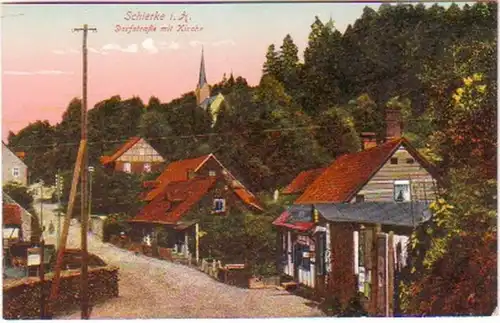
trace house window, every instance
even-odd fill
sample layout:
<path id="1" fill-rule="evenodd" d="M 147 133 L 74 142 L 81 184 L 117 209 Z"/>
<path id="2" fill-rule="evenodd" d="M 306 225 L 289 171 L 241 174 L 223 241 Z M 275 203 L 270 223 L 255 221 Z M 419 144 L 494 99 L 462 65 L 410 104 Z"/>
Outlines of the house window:
<path id="1" fill-rule="evenodd" d="M 149 163 L 145 163 L 144 166 L 144 172 L 151 172 L 151 164 Z"/>
<path id="2" fill-rule="evenodd" d="M 15 167 L 12 169 L 12 173 L 13 177 L 17 178 L 18 177 L 20 176 L 20 171 L 19 167 Z"/>
<path id="3" fill-rule="evenodd" d="M 360 195 L 356 195 L 356 203 L 361 203 L 365 201 L 365 199 L 364 195 L 358 194 Z"/>
<path id="4" fill-rule="evenodd" d="M 397 202 L 405 202 L 410 201 L 410 185 L 409 181 L 405 180 L 399 180 L 394 182 L 394 200 Z"/>
<path id="5" fill-rule="evenodd" d="M 131 171 L 131 163 L 127 163 L 129 162 L 125 163 L 124 162 L 123 168 L 124 172 L 130 173 Z"/>
<path id="6" fill-rule="evenodd" d="M 398 164 L 398 158 L 391 158 L 390 161 L 391 164 L 393 165 Z"/>
<path id="7" fill-rule="evenodd" d="M 225 210 L 225 199 L 223 199 L 217 198 L 219 199 L 214 199 L 214 212 L 219 213 L 224 212 Z"/>
<path id="8" fill-rule="evenodd" d="M 415 160 L 412 158 L 407 158 L 406 161 L 407 164 L 414 164 Z"/>
<path id="9" fill-rule="evenodd" d="M 209 176 L 211 177 L 215 177 L 216 176 L 216 172 L 212 170 L 209 171 Z"/>
<path id="10" fill-rule="evenodd" d="M 142 156 L 145 155 L 145 149 L 144 148 L 140 148 L 139 150 L 139 154 Z"/>

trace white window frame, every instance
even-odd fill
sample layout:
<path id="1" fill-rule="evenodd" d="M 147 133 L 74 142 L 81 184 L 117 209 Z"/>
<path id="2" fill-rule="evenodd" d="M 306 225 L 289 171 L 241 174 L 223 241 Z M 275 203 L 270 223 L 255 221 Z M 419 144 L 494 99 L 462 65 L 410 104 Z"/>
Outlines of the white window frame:
<path id="1" fill-rule="evenodd" d="M 209 170 L 209 176 L 211 177 L 215 177 L 216 176 L 216 172 L 213 170 Z"/>
<path id="2" fill-rule="evenodd" d="M 12 176 L 16 178 L 18 178 L 20 175 L 20 168 L 18 167 L 13 167 L 12 170 Z"/>
<path id="3" fill-rule="evenodd" d="M 144 163 L 143 170 L 144 168 L 144 171 L 148 173 L 151 172 L 151 163 Z"/>
<path id="4" fill-rule="evenodd" d="M 146 151 L 145 148 L 139 148 L 139 155 L 143 156 L 146 155 Z"/>
<path id="5" fill-rule="evenodd" d="M 225 212 L 226 208 L 226 200 L 222 198 L 215 198 L 214 201 L 213 206 L 215 214 L 216 213 L 220 213 Z M 217 209 L 217 202 L 222 202 L 222 209 Z"/>
<path id="6" fill-rule="evenodd" d="M 130 162 L 126 162 L 123 164 L 123 168 L 124 172 L 129 173 L 131 173 L 131 166 L 132 166 Z"/>
<path id="7" fill-rule="evenodd" d="M 396 196 L 396 186 L 401 185 L 407 185 L 408 187 L 408 199 L 403 198 L 405 199 L 401 202 L 410 202 L 411 200 L 411 188 L 410 181 L 408 180 L 395 180 L 393 186 L 393 198 L 397 203 Z"/>

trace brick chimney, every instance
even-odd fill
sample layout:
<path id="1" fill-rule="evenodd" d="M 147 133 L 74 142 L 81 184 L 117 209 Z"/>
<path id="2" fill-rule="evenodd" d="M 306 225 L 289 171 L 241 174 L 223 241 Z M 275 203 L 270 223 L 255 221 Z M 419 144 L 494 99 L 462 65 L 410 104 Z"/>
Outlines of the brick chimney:
<path id="1" fill-rule="evenodd" d="M 386 109 L 386 140 L 389 140 L 401 137 L 402 133 L 401 115 L 401 111 L 398 109 Z"/>
<path id="2" fill-rule="evenodd" d="M 377 146 L 376 133 L 372 132 L 362 132 L 361 135 L 362 145 L 362 149 L 365 150 Z"/>

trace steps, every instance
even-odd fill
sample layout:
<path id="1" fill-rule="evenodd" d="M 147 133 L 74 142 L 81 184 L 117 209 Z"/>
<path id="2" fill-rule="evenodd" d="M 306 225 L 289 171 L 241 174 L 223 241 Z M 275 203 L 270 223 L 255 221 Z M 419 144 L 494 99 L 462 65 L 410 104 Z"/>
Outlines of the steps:
<path id="1" fill-rule="evenodd" d="M 284 288 L 286 290 L 291 289 L 289 288 L 294 288 L 298 287 L 298 283 L 293 281 L 289 281 L 291 282 L 285 282 L 281 283 L 282 288 Z"/>

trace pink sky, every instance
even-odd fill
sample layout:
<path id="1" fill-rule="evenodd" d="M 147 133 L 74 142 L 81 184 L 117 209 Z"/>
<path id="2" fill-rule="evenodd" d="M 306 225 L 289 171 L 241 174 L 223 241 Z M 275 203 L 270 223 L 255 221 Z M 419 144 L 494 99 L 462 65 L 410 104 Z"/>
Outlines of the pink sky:
<path id="1" fill-rule="evenodd" d="M 233 71 L 236 76 L 243 76 L 253 85 L 259 81 L 267 47 L 273 42 L 279 46 L 285 34 L 290 33 L 302 52 L 306 44 L 310 26 L 316 15 L 325 21 L 332 17 L 338 29 L 342 31 L 359 17 L 365 4 L 328 4 L 176 5 L 134 5 L 96 6 L 60 5 L 44 6 L 38 5 L 4 6 L 2 16 L 2 136 L 5 141 L 9 130 L 16 132 L 30 123 L 39 120 L 48 120 L 53 124 L 58 123 L 70 100 L 81 95 L 81 33 L 72 33 L 71 29 L 86 23 L 97 28 L 99 32 L 89 34 L 88 45 L 90 49 L 88 81 L 89 109 L 100 101 L 117 94 L 126 99 L 137 94 L 146 104 L 151 95 L 157 96 L 164 103 L 196 88 L 202 42 L 205 49 L 205 59 L 208 81 L 212 84 L 221 80 L 223 74 Z M 204 27 L 201 32 L 133 32 L 129 34 L 115 32 L 116 24 L 131 25 L 124 18 L 128 12 L 162 12 L 168 16 L 186 11 L 191 19 L 190 24 Z M 156 24 L 158 28 L 166 22 L 136 21 L 140 25 Z M 379 5 L 369 5 L 376 9 Z"/>

